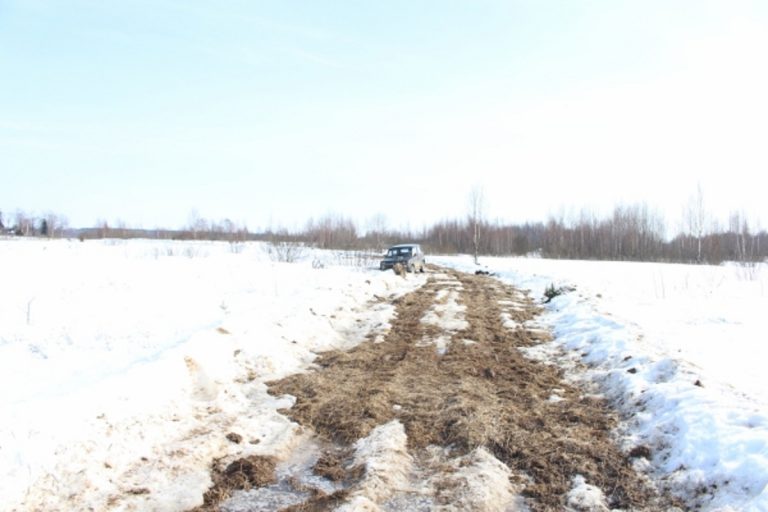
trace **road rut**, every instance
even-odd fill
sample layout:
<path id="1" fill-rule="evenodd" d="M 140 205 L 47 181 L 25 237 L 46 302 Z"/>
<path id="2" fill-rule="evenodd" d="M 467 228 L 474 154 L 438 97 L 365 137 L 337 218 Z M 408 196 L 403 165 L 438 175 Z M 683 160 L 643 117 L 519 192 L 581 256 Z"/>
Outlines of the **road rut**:
<path id="1" fill-rule="evenodd" d="M 296 396 L 295 406 L 282 412 L 314 433 L 323 443 L 312 470 L 316 476 L 335 482 L 330 491 L 296 483 L 296 490 L 303 493 L 300 501 L 282 509 L 286 511 L 335 510 L 455 510 L 499 511 L 610 510 L 665 510 L 671 504 L 632 469 L 631 459 L 613 444 L 611 433 L 616 425 L 616 416 L 603 401 L 565 382 L 559 368 L 526 358 L 521 350 L 550 339 L 548 332 L 535 323 L 541 310 L 527 295 L 490 277 L 432 268 L 426 285 L 396 301 L 396 315 L 384 340 L 371 338 L 349 351 L 334 351 L 320 354 L 312 371 L 269 383 L 270 394 Z"/>

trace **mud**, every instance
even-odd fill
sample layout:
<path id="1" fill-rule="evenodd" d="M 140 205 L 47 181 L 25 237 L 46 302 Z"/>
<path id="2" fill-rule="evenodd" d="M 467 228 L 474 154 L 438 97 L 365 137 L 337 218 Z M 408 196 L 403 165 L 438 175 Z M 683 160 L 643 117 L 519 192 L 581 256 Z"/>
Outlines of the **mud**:
<path id="1" fill-rule="evenodd" d="M 483 446 L 519 476 L 526 502 L 532 510 L 563 510 L 574 476 L 580 475 L 603 491 L 611 508 L 658 510 L 663 501 L 631 467 L 630 459 L 619 451 L 610 438 L 617 419 L 606 404 L 567 384 L 557 368 L 526 359 L 517 348 L 541 343 L 548 336 L 540 330 L 504 327 L 500 303 L 516 305 L 505 313 L 520 327 L 535 320 L 540 310 L 529 298 L 491 278 L 450 272 L 459 283 L 459 302 L 465 306 L 469 327 L 452 335 L 448 351 L 442 356 L 431 346 L 418 346 L 420 340 L 437 336 L 440 330 L 421 321 L 446 282 L 431 277 L 426 286 L 398 300 L 396 318 L 384 343 L 365 343 L 349 351 L 324 353 L 317 362 L 321 369 L 270 383 L 270 394 L 289 394 L 298 398 L 294 407 L 283 412 L 294 420 L 344 447 L 367 435 L 375 427 L 397 418 L 405 427 L 410 452 L 417 453 L 431 445 L 450 448 L 457 457 Z M 558 400 L 549 400 L 556 393 Z"/>
<path id="2" fill-rule="evenodd" d="M 372 338 L 348 351 L 334 351 L 320 354 L 314 370 L 267 384 L 272 395 L 292 394 L 297 399 L 293 408 L 281 411 L 335 448 L 325 451 L 313 466 L 313 473 L 341 486 L 334 494 L 305 488 L 309 495 L 302 503 L 283 509 L 292 511 L 345 510 L 514 510 L 525 507 L 533 511 L 569 510 L 568 495 L 577 476 L 602 491 L 611 509 L 636 510 L 667 510 L 673 503 L 652 489 L 647 481 L 632 469 L 632 458 L 646 456 L 642 453 L 623 454 L 611 440 L 617 419 L 606 403 L 565 382 L 559 368 L 525 358 L 519 349 L 546 341 L 550 335 L 534 323 L 541 309 L 524 294 L 486 275 L 471 275 L 433 268 L 426 286 L 395 301 L 396 315 L 382 343 Z M 352 459 L 356 444 L 379 427 L 395 420 L 405 428 L 411 488 L 395 490 L 389 498 L 376 497 L 370 507 L 362 493 L 367 469 Z M 449 331 L 423 319 L 446 297 L 446 289 L 456 290 L 467 328 Z M 498 463 L 504 489 L 497 505 L 490 502 L 476 483 L 469 483 L 472 463 L 481 468 Z M 450 339 L 443 351 L 428 342 L 439 337 Z M 461 486 L 473 487 L 474 503 Z M 513 491 L 517 495 L 514 504 L 508 497 Z"/>
<path id="3" fill-rule="evenodd" d="M 276 482 L 275 471 L 276 464 L 274 458 L 259 456 L 252 456 L 236 460 L 225 466 L 219 461 L 214 462 L 212 473 L 213 486 L 204 494 L 204 504 L 191 512 L 206 512 L 219 510 L 218 505 L 232 494 L 236 490 L 248 490 L 268 485 Z"/>

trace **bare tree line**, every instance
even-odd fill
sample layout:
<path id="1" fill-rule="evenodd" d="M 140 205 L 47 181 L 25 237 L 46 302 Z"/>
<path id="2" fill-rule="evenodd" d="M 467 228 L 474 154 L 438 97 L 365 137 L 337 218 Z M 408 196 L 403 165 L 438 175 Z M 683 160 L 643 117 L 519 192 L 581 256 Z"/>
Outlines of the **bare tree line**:
<path id="1" fill-rule="evenodd" d="M 254 235 L 256 239 L 296 243 L 326 249 L 381 251 L 389 245 L 409 241 L 421 243 L 430 253 L 447 254 L 463 253 L 478 256 L 536 255 L 547 258 L 634 261 L 652 261 L 719 264 L 725 261 L 749 262 L 762 261 L 768 258 L 768 233 L 752 228 L 743 214 L 733 213 L 727 227 L 722 228 L 715 223 L 687 224 L 675 237 L 667 238 L 665 218 L 644 204 L 617 205 L 610 214 L 602 217 L 583 209 L 578 215 L 553 217 L 544 222 L 514 224 L 483 219 L 482 193 L 475 192 L 470 196 L 467 217 L 443 220 L 417 231 L 388 229 L 382 215 L 375 217 L 360 231 L 354 221 L 339 215 L 308 221 L 303 229 L 292 232 L 281 230 Z"/>
<path id="2" fill-rule="evenodd" d="M 704 211 L 692 211 L 695 221 L 689 223 L 672 238 L 667 237 L 665 218 L 645 204 L 617 205 L 610 214 L 602 217 L 585 210 L 568 218 L 563 215 L 541 222 L 514 224 L 483 219 L 482 191 L 473 190 L 469 197 L 467 217 L 440 221 L 419 231 L 387 229 L 381 215 L 373 219 L 362 235 L 352 220 L 339 216 L 329 216 L 317 221 L 310 220 L 303 230 L 290 234 L 284 233 L 277 238 L 327 249 L 368 249 L 383 250 L 387 245 L 407 241 L 419 242 L 431 253 L 452 254 L 459 253 L 498 256 L 535 254 L 546 258 L 701 263 L 718 264 L 724 261 L 753 262 L 768 259 L 768 232 L 753 229 L 743 214 L 734 213 L 725 229 L 710 221 Z M 699 208 L 704 203 L 695 200 L 693 208 Z"/>
<path id="3" fill-rule="evenodd" d="M 113 225 L 101 220 L 95 228 L 67 229 L 66 218 L 53 214 L 36 217 L 17 212 L 9 218 L 0 215 L 0 229 L 5 233 L 19 236 L 76 237 L 82 240 L 94 238 L 145 238 L 191 240 L 217 240 L 234 242 L 259 240 L 283 244 L 296 244 L 326 249 L 383 251 L 388 245 L 407 241 L 420 242 L 430 253 L 503 256 L 535 254 L 545 258 L 677 262 L 718 264 L 724 261 L 753 262 L 768 259 L 768 233 L 751 225 L 743 213 L 733 213 L 724 227 L 709 218 L 700 187 L 685 207 L 679 233 L 672 237 L 667 236 L 665 218 L 645 204 L 617 205 L 610 214 L 601 216 L 584 209 L 577 214 L 552 216 L 546 221 L 517 224 L 487 220 L 484 215 L 483 192 L 476 186 L 469 195 L 466 216 L 443 220 L 417 231 L 390 229 L 382 214 L 372 217 L 362 229 L 351 219 L 335 213 L 305 222 L 304 228 L 291 231 L 284 229 L 270 229 L 255 233 L 228 219 L 217 221 L 208 220 L 193 212 L 184 228 L 176 230 L 160 229 L 150 230 L 130 228 L 118 221 Z"/>
<path id="4" fill-rule="evenodd" d="M 0 234 L 20 236 L 40 236 L 54 238 L 63 236 L 68 227 L 68 220 L 63 216 L 50 212 L 38 216 L 30 215 L 18 209 L 12 216 L 7 216 L 0 210 Z"/>

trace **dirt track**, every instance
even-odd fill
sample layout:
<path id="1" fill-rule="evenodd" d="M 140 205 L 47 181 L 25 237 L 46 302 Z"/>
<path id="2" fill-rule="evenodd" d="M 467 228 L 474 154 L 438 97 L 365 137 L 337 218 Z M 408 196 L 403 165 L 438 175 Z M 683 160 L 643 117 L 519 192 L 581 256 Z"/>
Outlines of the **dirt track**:
<path id="1" fill-rule="evenodd" d="M 631 460 L 613 445 L 610 434 L 616 419 L 603 403 L 564 382 L 558 369 L 526 358 L 519 349 L 545 341 L 549 335 L 534 325 L 539 308 L 523 294 L 489 277 L 434 270 L 425 286 L 397 300 L 397 314 L 383 342 L 368 341 L 347 352 L 335 351 L 322 354 L 317 361 L 318 369 L 270 383 L 270 394 L 296 396 L 296 405 L 283 412 L 327 441 L 313 472 L 337 483 L 335 493 L 310 489 L 303 502 L 283 510 L 331 510 L 346 503 L 349 510 L 535 510 L 608 510 L 571 493 L 579 478 L 602 491 L 607 507 L 628 510 L 664 510 L 666 505 L 631 468 Z M 390 466 L 360 461 L 360 440 L 381 434 L 383 428 L 396 433 L 405 430 L 404 447 L 389 450 Z M 401 474 L 388 474 L 397 465 Z"/>

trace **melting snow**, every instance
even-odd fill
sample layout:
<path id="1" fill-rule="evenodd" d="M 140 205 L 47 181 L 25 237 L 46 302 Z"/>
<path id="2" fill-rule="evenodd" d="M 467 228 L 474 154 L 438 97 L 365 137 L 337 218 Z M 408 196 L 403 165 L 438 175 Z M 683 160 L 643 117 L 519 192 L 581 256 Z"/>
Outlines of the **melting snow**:
<path id="1" fill-rule="evenodd" d="M 575 511 L 594 512 L 607 512 L 610 510 L 607 504 L 606 499 L 602 491 L 597 487 L 587 484 L 583 476 L 577 475 L 573 480 L 572 487 L 567 496 L 567 504 L 571 510 Z"/>
<path id="2" fill-rule="evenodd" d="M 436 294 L 435 302 L 427 311 L 422 319 L 422 323 L 440 328 L 444 333 L 435 338 L 425 338 L 418 345 L 423 346 L 434 344 L 438 353 L 443 356 L 448 349 L 452 335 L 462 330 L 468 329 L 469 325 L 465 318 L 466 306 L 458 303 L 460 284 L 455 278 L 449 281 L 445 280 L 445 284 L 456 285 L 440 289 Z"/>
<path id="3" fill-rule="evenodd" d="M 387 271 L 336 266 L 330 253 L 314 252 L 295 264 L 271 262 L 262 244 L 250 243 L 235 247 L 227 243 L 154 241 L 88 241 L 1 239 L 0 258 L 6 269 L 0 303 L 0 428 L 0 502 L 5 509 L 51 510 L 129 508 L 183 511 L 198 505 L 210 483 L 209 466 L 214 458 L 256 455 L 289 456 L 300 436 L 297 427 L 276 410 L 290 406 L 293 399 L 268 396 L 264 383 L 310 366 L 317 352 L 361 342 L 369 332 L 385 333 L 395 308 L 372 299 L 399 296 L 425 283 L 424 275 L 404 280 Z M 230 431 L 244 436 L 239 445 L 225 438 Z M 325 268 L 312 268 L 312 259 L 326 260 Z"/>
<path id="4" fill-rule="evenodd" d="M 643 445 L 650 450 L 650 460 L 635 458 L 635 466 L 649 474 L 657 484 L 686 499 L 689 506 L 706 511 L 768 511 L 768 394 L 764 374 L 768 346 L 765 342 L 765 313 L 768 309 L 768 268 L 764 265 L 748 278 L 737 265 L 719 266 L 549 260 L 530 258 L 485 258 L 486 267 L 504 281 L 532 292 L 532 296 L 540 299 L 549 284 L 576 286 L 576 290 L 554 298 L 540 320 L 554 332 L 554 341 L 521 350 L 530 357 L 567 368 L 567 378 L 597 389 L 617 407 L 623 419 L 617 434 L 626 452 Z M 432 258 L 435 262 L 472 272 L 477 268 L 469 257 Z M 576 489 L 590 490 L 580 484 Z"/>

